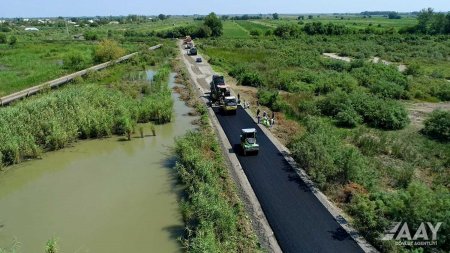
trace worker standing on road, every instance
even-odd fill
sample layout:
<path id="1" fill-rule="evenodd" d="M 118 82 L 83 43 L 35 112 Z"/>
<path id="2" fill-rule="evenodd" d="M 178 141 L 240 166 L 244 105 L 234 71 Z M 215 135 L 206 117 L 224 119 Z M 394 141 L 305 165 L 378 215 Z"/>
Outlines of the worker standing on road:
<path id="1" fill-rule="evenodd" d="M 265 111 L 263 111 L 263 118 L 267 117 L 267 112 Z"/>
<path id="2" fill-rule="evenodd" d="M 257 120 L 257 124 L 260 124 L 260 109 L 258 108 L 256 112 Z"/>
<path id="3" fill-rule="evenodd" d="M 240 94 L 238 92 L 237 96 L 238 100 L 237 99 L 239 105 L 240 103 Z"/>

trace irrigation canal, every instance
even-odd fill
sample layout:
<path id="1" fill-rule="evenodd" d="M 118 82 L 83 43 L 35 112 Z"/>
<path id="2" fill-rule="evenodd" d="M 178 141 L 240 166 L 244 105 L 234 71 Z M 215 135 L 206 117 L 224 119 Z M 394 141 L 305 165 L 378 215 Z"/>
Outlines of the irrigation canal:
<path id="1" fill-rule="evenodd" d="M 12 167 L 0 175 L 0 248 L 10 246 L 16 240 L 19 244 L 18 252 L 44 252 L 46 241 L 53 237 L 57 238 L 60 249 L 64 252 L 94 252 L 98 253 L 149 252 L 180 252 L 180 247 L 176 239 L 184 228 L 177 202 L 177 194 L 170 169 L 173 165 L 170 148 L 174 143 L 174 137 L 182 135 L 188 130 L 195 128 L 191 124 L 193 117 L 186 116 L 190 109 L 174 94 L 174 107 L 173 122 L 156 127 L 157 136 L 147 136 L 142 139 L 136 136 L 130 141 L 124 141 L 118 135 L 106 139 L 81 141 L 69 148 L 44 154 L 42 160 L 29 161 Z M 174 75 L 171 75 L 171 85 L 174 85 Z M 145 134 L 151 135 L 151 131 L 146 129 Z"/>

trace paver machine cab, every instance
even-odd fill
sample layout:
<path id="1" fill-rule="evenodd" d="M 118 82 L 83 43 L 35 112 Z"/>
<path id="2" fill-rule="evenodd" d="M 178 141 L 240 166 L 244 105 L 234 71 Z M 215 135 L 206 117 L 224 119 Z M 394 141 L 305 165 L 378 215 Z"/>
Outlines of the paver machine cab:
<path id="1" fill-rule="evenodd" d="M 224 98 L 224 102 L 223 103 L 220 107 L 220 109 L 222 112 L 222 113 L 226 114 L 230 113 L 231 114 L 236 114 L 237 110 L 237 101 L 236 97 L 232 96 L 228 96 Z"/>
<path id="2" fill-rule="evenodd" d="M 210 94 L 211 102 L 214 103 L 219 103 L 219 105 L 224 103 L 225 97 L 227 97 L 231 95 L 229 87 L 225 84 L 224 77 L 222 76 L 217 75 L 213 75 L 212 80 L 210 84 Z"/>
<path id="3" fill-rule="evenodd" d="M 253 152 L 258 155 L 259 149 L 259 144 L 257 144 L 256 128 L 249 128 L 247 129 L 242 129 L 241 132 L 240 138 L 241 148 L 244 155 L 245 157 L 248 153 Z"/>

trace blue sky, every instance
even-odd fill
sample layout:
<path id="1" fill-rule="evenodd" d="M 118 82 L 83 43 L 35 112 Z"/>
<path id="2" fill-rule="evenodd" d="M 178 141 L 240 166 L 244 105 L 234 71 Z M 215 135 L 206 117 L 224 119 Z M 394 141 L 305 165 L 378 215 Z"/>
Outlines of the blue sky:
<path id="1" fill-rule="evenodd" d="M 260 0 L 167 0 L 52 0 L 0 0 L 0 17 L 41 17 L 64 16 L 94 16 L 140 14 L 148 15 L 161 14 L 206 14 L 213 11 L 219 14 L 243 14 L 247 13 L 256 14 L 260 13 L 264 14 L 276 12 L 281 13 L 310 13 L 359 12 L 367 10 L 393 10 L 403 12 L 416 11 L 426 7 L 431 7 L 438 11 L 450 11 L 450 0 L 272 0 L 268 1 Z"/>

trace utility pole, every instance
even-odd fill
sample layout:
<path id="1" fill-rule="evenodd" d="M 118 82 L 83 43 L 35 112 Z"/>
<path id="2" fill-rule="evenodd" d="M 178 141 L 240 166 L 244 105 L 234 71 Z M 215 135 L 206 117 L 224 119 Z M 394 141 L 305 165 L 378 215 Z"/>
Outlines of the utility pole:
<path id="1" fill-rule="evenodd" d="M 65 18 L 66 31 L 68 39 L 70 39 L 70 37 L 68 27 L 68 23 L 67 25 L 68 22 Z"/>

